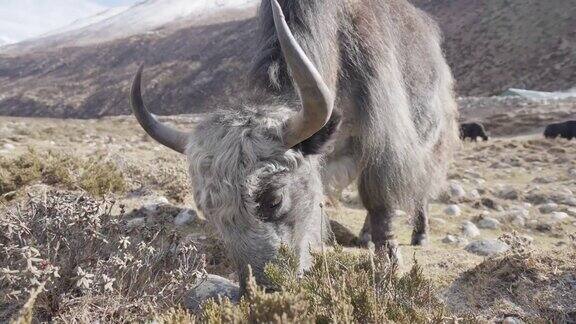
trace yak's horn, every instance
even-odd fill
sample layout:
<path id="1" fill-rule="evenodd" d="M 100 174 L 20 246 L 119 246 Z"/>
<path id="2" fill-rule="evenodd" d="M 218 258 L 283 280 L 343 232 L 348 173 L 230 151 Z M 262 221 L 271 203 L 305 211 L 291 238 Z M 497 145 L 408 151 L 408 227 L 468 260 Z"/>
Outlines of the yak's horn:
<path id="1" fill-rule="evenodd" d="M 288 120 L 284 140 L 286 147 L 291 148 L 310 137 L 320 130 L 328 121 L 332 113 L 334 101 L 333 97 L 317 69 L 304 52 L 295 39 L 286 21 L 280 5 L 277 0 L 270 0 L 272 7 L 274 20 L 277 34 L 285 59 L 294 79 L 296 85 L 298 89 L 302 103 L 302 110 L 293 117 Z"/>
<path id="2" fill-rule="evenodd" d="M 160 143 L 180 153 L 184 153 L 187 145 L 190 134 L 175 129 L 161 123 L 148 111 L 143 102 L 141 91 L 141 79 L 143 68 L 143 64 L 138 70 L 132 84 L 130 99 L 130 103 L 133 111 L 138 121 L 145 131 L 154 139 Z"/>

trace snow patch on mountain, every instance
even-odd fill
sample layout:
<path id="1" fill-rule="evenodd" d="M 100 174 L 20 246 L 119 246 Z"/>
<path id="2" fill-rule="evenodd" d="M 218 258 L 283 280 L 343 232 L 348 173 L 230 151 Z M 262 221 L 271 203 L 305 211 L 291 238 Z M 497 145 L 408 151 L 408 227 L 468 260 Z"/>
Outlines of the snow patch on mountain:
<path id="1" fill-rule="evenodd" d="M 104 40 L 127 36 L 151 30 L 166 24 L 187 18 L 201 18 L 225 10 L 238 10 L 256 6 L 259 0 L 151 0 L 147 0 L 136 4 L 129 8 L 109 18 L 86 26 L 71 32 L 81 35 L 95 35 Z"/>
<path id="2" fill-rule="evenodd" d="M 100 22 L 115 16 L 125 11 L 131 7 L 129 6 L 120 6 L 106 9 L 92 16 L 76 20 L 70 24 L 62 28 L 57 29 L 43 35 L 42 37 L 59 34 L 83 28 Z"/>
<path id="3" fill-rule="evenodd" d="M 41 35 L 49 31 L 65 26 L 75 20 L 87 17 L 105 9 L 104 7 L 87 0 L 53 0 L 49 1 L 43 0 L 0 0 L 0 42 L 13 43 Z"/>

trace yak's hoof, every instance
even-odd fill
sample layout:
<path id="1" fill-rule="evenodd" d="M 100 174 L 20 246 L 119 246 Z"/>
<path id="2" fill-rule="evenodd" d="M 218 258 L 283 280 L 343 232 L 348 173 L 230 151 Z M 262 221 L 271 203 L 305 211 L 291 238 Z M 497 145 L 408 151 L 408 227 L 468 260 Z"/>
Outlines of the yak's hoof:
<path id="1" fill-rule="evenodd" d="M 429 244 L 428 236 L 427 234 L 419 233 L 415 233 L 412 235 L 411 244 L 411 245 L 416 246 L 425 246 Z"/>
<path id="2" fill-rule="evenodd" d="M 402 263 L 402 258 L 399 247 L 398 243 L 394 240 L 390 240 L 380 244 L 375 244 L 375 250 L 377 254 L 380 254 L 386 259 L 392 263 L 399 265 L 403 264 Z"/>
<path id="3" fill-rule="evenodd" d="M 364 247 L 368 247 L 370 242 L 372 241 L 372 237 L 370 233 L 368 233 L 362 232 L 361 234 L 360 232 L 359 241 L 360 245 Z"/>

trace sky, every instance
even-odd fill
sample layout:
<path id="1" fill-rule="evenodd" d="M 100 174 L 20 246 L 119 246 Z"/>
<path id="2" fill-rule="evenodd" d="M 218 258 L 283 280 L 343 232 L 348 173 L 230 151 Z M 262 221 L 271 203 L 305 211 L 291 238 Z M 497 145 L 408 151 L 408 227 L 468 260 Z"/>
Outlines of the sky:
<path id="1" fill-rule="evenodd" d="M 0 46 L 4 43 L 12 43 L 39 36 L 53 30 L 59 29 L 68 25 L 76 20 L 92 16 L 110 7 L 131 5 L 137 2 L 137 0 L 0 0 Z"/>

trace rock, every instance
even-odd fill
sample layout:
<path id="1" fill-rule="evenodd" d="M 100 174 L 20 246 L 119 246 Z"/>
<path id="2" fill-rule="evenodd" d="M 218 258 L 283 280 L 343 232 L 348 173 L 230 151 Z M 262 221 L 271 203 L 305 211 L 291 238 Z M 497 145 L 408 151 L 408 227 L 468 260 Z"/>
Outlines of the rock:
<path id="1" fill-rule="evenodd" d="M 547 203 L 540 206 L 539 207 L 539 211 L 544 214 L 548 214 L 553 212 L 557 210 L 558 209 L 558 205 L 555 203 Z"/>
<path id="2" fill-rule="evenodd" d="M 531 203 L 527 202 L 523 202 L 521 205 L 522 208 L 527 209 L 531 208 L 533 205 Z"/>
<path id="3" fill-rule="evenodd" d="M 148 211 L 153 211 L 157 210 L 160 206 L 164 205 L 168 205 L 170 204 L 167 198 L 160 196 L 161 197 L 156 197 L 149 202 L 143 205 L 143 208 Z"/>
<path id="4" fill-rule="evenodd" d="M 498 191 L 497 196 L 502 199 L 513 200 L 518 200 L 520 196 L 519 191 L 514 188 L 515 187 L 510 186 L 506 186 L 504 187 Z"/>
<path id="5" fill-rule="evenodd" d="M 139 218 L 135 218 L 127 220 L 126 225 L 127 229 L 132 229 L 143 226 L 145 224 L 146 220 L 146 218 L 144 217 L 137 217 Z"/>
<path id="6" fill-rule="evenodd" d="M 576 208 L 568 208 L 566 211 L 568 214 L 574 217 L 576 217 Z"/>
<path id="7" fill-rule="evenodd" d="M 575 177 L 576 179 L 576 168 L 572 168 L 574 169 L 570 169 L 568 172 L 568 173 L 571 177 Z"/>
<path id="8" fill-rule="evenodd" d="M 561 203 L 568 206 L 576 207 L 576 197 L 572 196 L 566 196 L 562 199 Z"/>
<path id="9" fill-rule="evenodd" d="M 451 216 L 458 216 L 461 214 L 461 210 L 459 206 L 457 205 L 449 205 L 444 211 L 445 214 Z"/>
<path id="10" fill-rule="evenodd" d="M 7 143 L 3 145 L 3 149 L 4 149 L 8 151 L 15 149 L 15 146 L 13 144 Z"/>
<path id="11" fill-rule="evenodd" d="M 476 200 L 481 198 L 481 196 L 477 189 L 474 189 L 469 192 L 468 197 L 473 200 Z"/>
<path id="12" fill-rule="evenodd" d="M 533 183 L 542 184 L 549 184 L 557 181 L 557 179 L 553 177 L 537 177 L 532 180 Z"/>
<path id="13" fill-rule="evenodd" d="M 518 318 L 510 316 L 507 317 L 503 319 L 505 320 L 502 320 L 502 324 L 525 324 L 523 323 L 525 322 Z"/>
<path id="14" fill-rule="evenodd" d="M 447 244 L 464 245 L 468 243 L 468 240 L 465 238 L 455 235 L 448 234 L 442 241 L 443 243 Z"/>
<path id="15" fill-rule="evenodd" d="M 486 180 L 481 178 L 473 178 L 475 179 L 471 179 L 471 183 L 477 186 L 483 186 L 481 185 L 485 184 Z"/>
<path id="16" fill-rule="evenodd" d="M 182 226 L 191 223 L 197 216 L 197 212 L 191 209 L 183 209 L 174 219 L 174 224 L 177 226 Z"/>
<path id="17" fill-rule="evenodd" d="M 568 218 L 569 217 L 567 213 L 563 212 L 552 212 L 550 216 L 551 220 L 555 222 L 560 222 Z"/>
<path id="18" fill-rule="evenodd" d="M 487 208 L 495 210 L 498 210 L 500 206 L 493 200 L 489 198 L 482 198 L 480 204 L 481 202 L 481 205 Z"/>
<path id="19" fill-rule="evenodd" d="M 490 217 L 482 217 L 478 222 L 478 227 L 482 229 L 495 229 L 499 228 L 501 224 L 500 223 L 497 219 Z"/>
<path id="20" fill-rule="evenodd" d="M 519 227 L 523 227 L 526 226 L 526 222 L 527 218 L 529 215 L 529 211 L 525 209 L 521 208 L 520 209 L 516 209 L 511 211 L 505 216 L 508 221 L 512 224 Z"/>
<path id="21" fill-rule="evenodd" d="M 234 303 L 237 303 L 240 299 L 239 286 L 233 282 L 225 278 L 219 276 L 208 274 L 206 278 L 199 279 L 198 284 L 185 298 L 184 303 L 185 307 L 189 309 L 192 312 L 197 314 L 201 309 L 202 304 L 209 299 L 213 298 L 218 300 L 218 296 L 227 297 Z"/>
<path id="22" fill-rule="evenodd" d="M 469 221 L 464 221 L 466 222 L 462 223 L 461 228 L 462 233 L 465 237 L 472 238 L 476 237 L 480 235 L 480 232 L 477 226 L 473 223 Z"/>
<path id="23" fill-rule="evenodd" d="M 448 234 L 443 240 L 442 238 L 442 242 L 448 244 L 453 244 L 458 242 L 458 237 L 453 235 Z"/>
<path id="24" fill-rule="evenodd" d="M 501 241 L 497 240 L 486 239 L 484 240 L 479 240 L 472 242 L 465 247 L 465 250 L 471 253 L 482 256 L 492 256 L 501 253 L 505 252 L 510 248 L 507 244 Z"/>
<path id="25" fill-rule="evenodd" d="M 449 186 L 449 188 L 448 192 L 450 196 L 451 199 L 456 200 L 460 200 L 466 197 L 466 192 L 462 186 L 459 183 L 455 182 L 451 182 Z"/>

